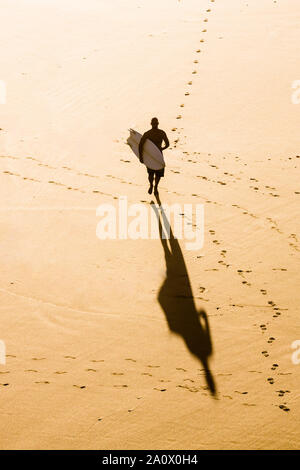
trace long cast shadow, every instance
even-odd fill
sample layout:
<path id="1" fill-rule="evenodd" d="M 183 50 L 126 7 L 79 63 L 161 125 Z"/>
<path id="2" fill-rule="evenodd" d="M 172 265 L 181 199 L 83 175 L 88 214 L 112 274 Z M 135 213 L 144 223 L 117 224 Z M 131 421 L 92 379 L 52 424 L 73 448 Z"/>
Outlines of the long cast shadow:
<path id="1" fill-rule="evenodd" d="M 184 258 L 178 241 L 174 236 L 168 220 L 164 211 L 161 205 L 159 197 L 156 197 L 159 207 L 159 211 L 153 200 L 151 205 L 156 214 L 158 221 L 160 238 L 164 251 L 167 271 L 165 279 L 160 289 L 158 296 L 158 300 L 165 314 L 168 325 L 171 331 L 181 336 L 190 352 L 199 359 L 203 366 L 207 384 L 212 395 L 216 395 L 216 387 L 213 376 L 209 367 L 208 360 L 213 351 L 210 331 L 208 319 L 206 313 L 203 309 L 197 310 L 194 300 L 193 294 Z M 165 229 L 169 235 L 169 247 L 167 239 L 163 235 L 163 229 L 162 220 Z"/>

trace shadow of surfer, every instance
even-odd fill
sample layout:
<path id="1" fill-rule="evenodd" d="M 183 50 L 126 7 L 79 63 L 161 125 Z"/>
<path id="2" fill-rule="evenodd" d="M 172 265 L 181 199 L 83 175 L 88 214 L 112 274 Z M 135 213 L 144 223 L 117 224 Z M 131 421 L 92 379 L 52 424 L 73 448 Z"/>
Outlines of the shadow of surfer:
<path id="1" fill-rule="evenodd" d="M 156 214 L 158 221 L 160 238 L 164 251 L 167 271 L 165 279 L 160 289 L 158 296 L 158 300 L 165 314 L 168 325 L 171 331 L 181 336 L 190 352 L 199 359 L 203 366 L 208 387 L 212 395 L 216 395 L 216 387 L 213 376 L 209 368 L 208 359 L 212 354 L 212 344 L 208 319 L 205 311 L 201 309 L 197 311 L 187 270 L 180 246 L 177 239 L 173 235 L 169 222 L 161 205 L 159 197 L 155 198 L 160 207 L 159 210 L 152 200 L 152 207 Z M 164 238 L 163 232 L 162 219 L 165 230 L 170 233 L 169 242 L 169 246 L 166 238 Z"/>

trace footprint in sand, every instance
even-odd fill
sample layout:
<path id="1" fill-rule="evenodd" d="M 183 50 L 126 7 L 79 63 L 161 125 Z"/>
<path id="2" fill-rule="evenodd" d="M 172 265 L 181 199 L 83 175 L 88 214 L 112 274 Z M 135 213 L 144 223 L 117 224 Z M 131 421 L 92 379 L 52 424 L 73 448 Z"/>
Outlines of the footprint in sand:
<path id="1" fill-rule="evenodd" d="M 200 391 L 201 389 L 204 390 L 208 388 L 202 387 L 198 388 L 194 386 L 182 385 L 180 384 L 176 386 L 179 388 L 181 388 L 188 391 L 192 393 L 196 393 Z"/>
<path id="2" fill-rule="evenodd" d="M 283 405 L 279 405 L 279 408 L 286 412 L 290 411 L 291 410 L 287 407 L 285 406 L 287 405 L 281 404 Z"/>
<path id="3" fill-rule="evenodd" d="M 268 343 L 272 344 L 273 342 L 274 340 L 275 342 L 275 338 L 274 337 L 270 337 L 268 341 Z"/>
<path id="4" fill-rule="evenodd" d="M 287 268 L 272 268 L 273 271 L 281 271 L 286 272 L 287 270 Z"/>
<path id="5" fill-rule="evenodd" d="M 275 391 L 280 395 L 277 396 L 282 397 L 287 393 L 292 393 L 288 390 L 279 390 Z"/>
<path id="6" fill-rule="evenodd" d="M 262 353 L 265 357 L 269 357 L 268 351 L 263 351 Z"/>
<path id="7" fill-rule="evenodd" d="M 36 182 L 41 182 L 41 180 L 39 180 L 32 178 L 26 177 L 22 177 L 24 181 L 25 180 Z"/>
<path id="8" fill-rule="evenodd" d="M 272 378 L 268 378 L 267 380 L 272 386 L 274 383 L 274 379 Z"/>
<path id="9" fill-rule="evenodd" d="M 275 370 L 279 367 L 278 364 L 273 364 L 271 368 L 271 370 Z"/>
<path id="10" fill-rule="evenodd" d="M 219 264 L 221 264 L 225 266 L 230 266 L 226 264 L 223 260 L 219 260 L 218 263 Z M 243 283 L 247 283 L 245 280 Z"/>

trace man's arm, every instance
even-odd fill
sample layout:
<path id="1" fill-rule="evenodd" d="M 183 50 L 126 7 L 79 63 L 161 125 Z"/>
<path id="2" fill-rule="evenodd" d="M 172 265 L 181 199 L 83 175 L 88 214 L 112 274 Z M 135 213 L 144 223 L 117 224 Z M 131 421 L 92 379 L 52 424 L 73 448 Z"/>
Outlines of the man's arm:
<path id="1" fill-rule="evenodd" d="M 146 140 L 146 137 L 144 133 L 140 141 L 139 146 L 139 158 L 141 163 L 143 163 L 143 147 Z"/>
<path id="2" fill-rule="evenodd" d="M 170 144 L 167 136 L 165 132 L 164 133 L 163 140 L 165 144 L 165 146 L 161 149 L 162 151 L 168 148 Z"/>

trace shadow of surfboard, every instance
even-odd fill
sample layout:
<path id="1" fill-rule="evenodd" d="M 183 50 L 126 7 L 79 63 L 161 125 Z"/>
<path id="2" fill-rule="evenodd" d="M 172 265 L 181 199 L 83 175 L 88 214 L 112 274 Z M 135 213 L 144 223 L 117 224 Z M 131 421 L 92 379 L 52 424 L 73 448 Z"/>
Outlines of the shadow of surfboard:
<path id="1" fill-rule="evenodd" d="M 159 197 L 156 198 L 160 208 L 158 209 L 153 200 L 150 205 L 155 212 L 158 220 L 160 240 L 164 251 L 166 266 L 166 277 L 159 291 L 158 297 L 158 301 L 165 315 L 170 330 L 174 333 L 182 337 L 188 349 L 202 364 L 208 388 L 212 395 L 216 395 L 216 387 L 214 379 L 209 367 L 208 361 L 213 351 L 212 343 L 208 319 L 206 313 L 203 309 L 197 311 L 187 269 L 181 249 L 177 239 L 174 236 L 168 220 L 160 202 Z M 163 237 L 163 226 L 170 235 L 168 240 Z"/>

